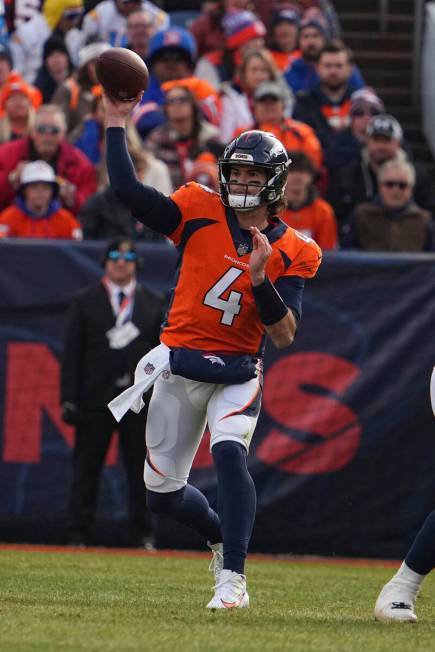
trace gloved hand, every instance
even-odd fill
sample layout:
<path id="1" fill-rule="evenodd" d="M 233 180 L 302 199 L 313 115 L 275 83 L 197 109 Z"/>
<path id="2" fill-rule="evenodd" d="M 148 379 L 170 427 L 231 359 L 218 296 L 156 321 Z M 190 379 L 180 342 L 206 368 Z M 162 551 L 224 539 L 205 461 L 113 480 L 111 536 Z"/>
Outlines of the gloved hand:
<path id="1" fill-rule="evenodd" d="M 62 418 L 64 422 L 70 425 L 77 426 L 81 419 L 81 412 L 76 404 L 68 401 L 64 401 L 61 405 L 62 411 Z"/>

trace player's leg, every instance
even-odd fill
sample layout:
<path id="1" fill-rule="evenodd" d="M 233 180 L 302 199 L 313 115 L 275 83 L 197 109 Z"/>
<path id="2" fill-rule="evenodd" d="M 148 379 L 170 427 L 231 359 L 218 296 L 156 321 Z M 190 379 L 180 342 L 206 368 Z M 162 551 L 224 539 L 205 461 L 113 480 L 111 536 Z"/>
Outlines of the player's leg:
<path id="1" fill-rule="evenodd" d="M 416 598 L 422 582 L 427 574 L 435 567 L 435 510 L 427 518 L 398 571 L 394 576 L 383 588 L 377 600 L 375 607 L 375 616 L 378 620 L 404 622 L 415 622 L 417 618 L 414 612 Z"/>
<path id="2" fill-rule="evenodd" d="M 223 569 L 216 587 L 215 595 L 208 605 L 210 609 L 221 608 L 244 607 L 249 606 L 249 597 L 246 589 L 245 562 L 254 522 L 256 506 L 256 495 L 254 483 L 247 467 L 247 454 L 260 410 L 261 389 L 257 379 L 239 385 L 219 386 L 210 401 L 208 412 L 212 452 L 218 480 L 218 510 L 223 538 Z"/>
<path id="3" fill-rule="evenodd" d="M 206 421 L 206 405 L 214 388 L 211 384 L 198 383 L 167 373 L 164 378 L 160 378 L 155 385 L 149 408 L 146 430 L 147 453 L 144 476 L 147 489 L 147 503 L 150 511 L 170 516 L 182 524 L 193 527 L 211 543 L 215 544 L 221 541 L 220 525 L 218 516 L 211 508 L 205 496 L 197 489 L 187 482 L 194 457 L 204 432 Z"/>
<path id="4" fill-rule="evenodd" d="M 395 622 L 414 622 L 418 619 L 414 611 L 416 598 L 422 582 L 426 576 L 435 566 L 435 509 L 427 518 L 412 545 L 399 570 L 395 575 L 382 589 L 375 606 L 375 617 L 379 620 Z M 430 392 L 432 408 L 435 415 L 435 368 L 431 376 Z"/>

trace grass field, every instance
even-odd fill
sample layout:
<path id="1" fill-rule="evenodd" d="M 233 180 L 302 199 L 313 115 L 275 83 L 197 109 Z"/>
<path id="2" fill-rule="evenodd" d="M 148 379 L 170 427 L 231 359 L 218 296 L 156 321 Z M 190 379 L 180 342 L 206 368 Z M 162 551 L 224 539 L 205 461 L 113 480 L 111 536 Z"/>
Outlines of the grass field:
<path id="1" fill-rule="evenodd" d="M 81 552 L 50 553 L 14 551 L 0 551 L 0 652 L 102 651 L 205 652 L 342 652 L 433 652 L 435 648 L 435 577 L 427 577 L 417 608 L 419 622 L 415 625 L 388 625 L 375 622 L 372 615 L 374 601 L 381 586 L 392 574 L 392 568 L 343 564 L 251 561 L 247 570 L 251 600 L 251 609 L 210 613 L 204 607 L 211 596 L 212 575 L 207 572 L 208 559 L 100 554 Z"/>

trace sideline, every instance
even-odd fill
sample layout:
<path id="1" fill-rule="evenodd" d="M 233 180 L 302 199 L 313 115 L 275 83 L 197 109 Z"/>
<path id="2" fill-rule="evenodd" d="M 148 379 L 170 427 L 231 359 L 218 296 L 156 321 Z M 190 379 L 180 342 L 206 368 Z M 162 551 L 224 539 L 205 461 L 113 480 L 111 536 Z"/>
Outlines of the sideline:
<path id="1" fill-rule="evenodd" d="M 140 549 L 120 548 L 88 547 L 84 548 L 72 546 L 45 545 L 33 544 L 0 544 L 0 551 L 27 552 L 69 554 L 97 554 L 117 556 L 152 557 L 177 558 L 210 558 L 210 552 L 174 550 L 165 549 L 150 551 Z M 373 567 L 396 568 L 400 566 L 401 561 L 377 559 L 336 557 L 306 556 L 302 555 L 280 554 L 275 555 L 259 553 L 251 553 L 249 557 L 249 562 L 279 562 L 299 564 L 311 564 L 344 565 L 364 567 Z"/>

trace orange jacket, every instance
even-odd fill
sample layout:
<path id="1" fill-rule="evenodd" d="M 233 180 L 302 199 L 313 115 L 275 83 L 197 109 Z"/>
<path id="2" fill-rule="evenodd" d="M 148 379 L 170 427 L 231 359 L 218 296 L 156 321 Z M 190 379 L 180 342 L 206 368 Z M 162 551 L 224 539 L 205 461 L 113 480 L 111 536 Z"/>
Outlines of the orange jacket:
<path id="1" fill-rule="evenodd" d="M 82 234 L 81 225 L 71 212 L 65 209 L 61 208 L 47 217 L 33 218 L 28 215 L 17 205 L 12 205 L 0 213 L 0 237 L 46 238 L 49 239 L 71 239 L 82 240 Z"/>
<path id="2" fill-rule="evenodd" d="M 322 166 L 323 158 L 323 154 L 321 145 L 313 129 L 305 123 L 288 118 L 284 120 L 280 126 L 274 124 L 266 123 L 256 124 L 255 126 L 251 125 L 237 130 L 233 137 L 236 137 L 248 129 L 258 129 L 270 132 L 277 137 L 288 151 L 303 151 L 311 160 L 317 170 Z"/>
<path id="3" fill-rule="evenodd" d="M 312 238 L 319 245 L 322 250 L 333 249 L 337 247 L 337 225 L 335 215 L 331 206 L 324 200 L 320 198 L 315 198 L 298 209 L 293 209 L 289 207 L 280 214 L 281 219 L 288 225 L 299 232 Z"/>

